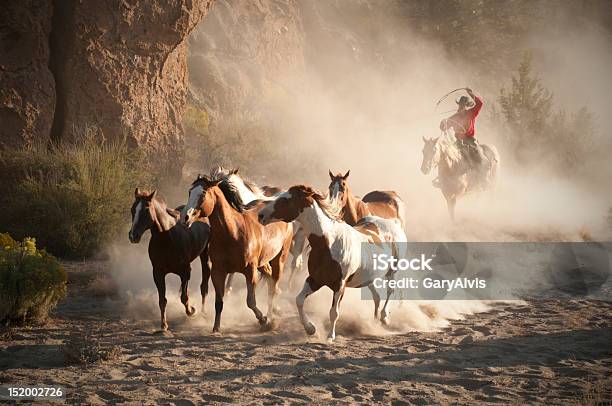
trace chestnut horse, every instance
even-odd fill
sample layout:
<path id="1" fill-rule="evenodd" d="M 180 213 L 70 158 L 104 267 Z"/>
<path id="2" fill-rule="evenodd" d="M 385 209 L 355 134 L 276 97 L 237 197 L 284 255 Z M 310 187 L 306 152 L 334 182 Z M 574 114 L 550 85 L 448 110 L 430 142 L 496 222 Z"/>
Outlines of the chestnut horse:
<path id="1" fill-rule="evenodd" d="M 246 205 L 257 200 L 269 200 L 282 191 L 280 188 L 271 186 L 259 186 L 253 182 L 246 179 L 241 176 L 238 168 L 227 169 L 220 166 L 210 172 L 210 178 L 229 183 L 236 191 L 240 200 Z M 293 228 L 294 234 L 290 250 L 291 260 L 289 264 L 290 270 L 288 285 L 290 286 L 293 279 L 298 270 L 302 268 L 304 253 L 306 249 L 306 237 L 297 223 Z M 226 294 L 230 293 L 234 274 L 232 273 L 228 275 L 226 283 Z"/>
<path id="2" fill-rule="evenodd" d="M 353 195 L 347 182 L 350 172 L 350 170 L 343 175 L 339 173 L 334 176 L 330 169 L 329 174 L 331 181 L 329 185 L 329 194 L 331 198 L 339 200 L 341 207 L 341 217 L 348 225 L 355 225 L 361 218 L 371 215 L 389 219 L 398 219 L 403 227 L 404 226 L 405 206 L 403 201 L 395 191 L 374 191 L 370 192 L 360 199 Z"/>
<path id="3" fill-rule="evenodd" d="M 266 226 L 261 225 L 257 220 L 258 201 L 252 202 L 249 207 L 243 205 L 233 185 L 220 179 L 212 180 L 200 176 L 192 183 L 189 193 L 189 202 L 184 208 L 181 216 L 188 224 L 200 217 L 208 217 L 212 228 L 209 249 L 212 265 L 212 280 L 215 291 L 215 319 L 213 332 L 219 331 L 223 306 L 223 298 L 225 290 L 225 281 L 228 274 L 238 272 L 245 275 L 247 290 L 247 305 L 254 313 L 262 328 L 268 328 L 273 314 L 273 305 L 274 299 L 279 290 L 278 285 L 291 244 L 293 234 L 291 225 L 282 223 Z M 256 306 L 255 288 L 259 278 L 259 272 L 272 280 L 269 284 L 269 297 L 267 318 Z"/>
<path id="4" fill-rule="evenodd" d="M 196 308 L 189 305 L 188 287 L 191 271 L 191 263 L 195 258 L 200 257 L 203 276 L 200 288 L 202 295 L 202 309 L 204 310 L 205 301 L 210 273 L 208 261 L 208 242 L 210 234 L 210 227 L 207 220 L 199 220 L 188 228 L 178 222 L 178 213 L 174 210 L 167 208 L 165 203 L 160 199 L 156 197 L 156 192 L 139 191 L 138 187 L 135 191 L 135 200 L 131 208 L 132 218 L 132 225 L 128 235 L 131 243 L 138 243 L 146 230 L 151 230 L 151 237 L 148 248 L 149 257 L 153 267 L 153 276 L 158 292 L 161 317 L 161 329 L 165 331 L 169 328 L 166 319 L 165 276 L 170 273 L 178 275 L 181 280 L 181 301 L 185 307 L 186 314 L 192 317 L 196 312 Z"/>
<path id="5" fill-rule="evenodd" d="M 341 209 L 338 200 L 328 200 L 309 187 L 300 185 L 291 187 L 288 191 L 280 194 L 273 200 L 265 203 L 258 216 L 260 223 L 267 225 L 296 221 L 302 226 L 307 236 L 312 250 L 308 260 L 308 276 L 300 293 L 295 300 L 302 323 L 307 333 L 313 335 L 316 331 L 315 325 L 307 319 L 303 308 L 305 299 L 323 286 L 327 286 L 334 292 L 330 315 L 331 329 L 328 337 L 331 342 L 335 339 L 335 328 L 339 313 L 340 304 L 346 287 L 358 288 L 368 286 L 373 295 L 376 317 L 381 298 L 372 284 L 377 277 L 393 278 L 394 271 L 383 271 L 374 266 L 374 254 L 388 254 L 402 259 L 405 248 L 406 236 L 397 219 L 393 220 L 372 216 L 364 217 L 353 227 L 340 220 Z M 387 305 L 393 289 L 387 289 L 387 296 L 380 315 L 382 323 L 387 324 Z"/>

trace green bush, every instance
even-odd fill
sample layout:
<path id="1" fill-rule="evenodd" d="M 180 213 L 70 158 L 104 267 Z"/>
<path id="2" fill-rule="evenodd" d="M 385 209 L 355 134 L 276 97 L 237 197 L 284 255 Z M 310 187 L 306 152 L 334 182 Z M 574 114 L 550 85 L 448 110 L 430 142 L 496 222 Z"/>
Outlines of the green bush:
<path id="1" fill-rule="evenodd" d="M 29 321 L 36 322 L 42 322 L 48 317 L 49 311 L 55 307 L 58 301 L 65 296 L 66 288 L 66 274 L 56 259 L 42 250 L 37 250 L 34 238 L 26 238 L 21 242 L 16 242 L 8 233 L 0 234 L 0 323 Z"/>
<path id="2" fill-rule="evenodd" d="M 0 186 L 4 192 L 0 197 L 0 204 L 3 209 L 0 213 L 0 231 L 7 231 L 17 238 L 35 236 L 40 245 L 56 255 L 63 257 L 81 258 L 90 256 L 115 237 L 125 223 L 131 202 L 134 185 L 139 185 L 147 181 L 137 156 L 122 142 L 104 142 L 90 129 L 75 143 L 36 148 L 0 151 Z"/>

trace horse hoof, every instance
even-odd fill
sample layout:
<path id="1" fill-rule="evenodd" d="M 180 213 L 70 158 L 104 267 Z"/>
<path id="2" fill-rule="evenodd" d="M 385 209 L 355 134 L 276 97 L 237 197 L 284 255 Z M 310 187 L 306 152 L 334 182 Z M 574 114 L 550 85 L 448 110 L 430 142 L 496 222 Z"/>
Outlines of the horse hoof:
<path id="1" fill-rule="evenodd" d="M 218 327 L 214 327 L 212 331 L 213 334 L 220 334 L 220 328 Z"/>
<path id="2" fill-rule="evenodd" d="M 380 320 L 382 325 L 386 327 L 389 325 L 389 322 L 387 317 L 383 317 L 385 318 L 381 318 L 381 320 Z"/>
<path id="3" fill-rule="evenodd" d="M 328 345 L 329 344 L 333 344 L 335 341 L 335 337 L 330 336 L 330 337 L 327 338 Z"/>
<path id="4" fill-rule="evenodd" d="M 196 315 L 197 313 L 197 309 L 195 307 L 191 306 L 188 311 L 187 309 L 186 312 L 187 316 L 192 317 Z"/>
<path id="5" fill-rule="evenodd" d="M 274 320 L 268 320 L 268 321 L 260 326 L 261 331 L 269 331 L 274 330 L 278 327 L 278 323 Z"/>
<path id="6" fill-rule="evenodd" d="M 310 335 L 314 335 L 316 332 L 316 328 L 314 324 L 310 322 L 306 322 L 304 325 L 304 328 L 307 334 Z"/>

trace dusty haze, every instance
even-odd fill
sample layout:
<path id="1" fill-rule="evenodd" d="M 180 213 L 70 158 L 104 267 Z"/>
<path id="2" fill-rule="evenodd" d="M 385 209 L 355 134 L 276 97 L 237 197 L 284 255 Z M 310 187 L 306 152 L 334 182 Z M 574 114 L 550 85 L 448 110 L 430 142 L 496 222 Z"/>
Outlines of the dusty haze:
<path id="1" fill-rule="evenodd" d="M 329 182 L 327 171 L 342 172 L 351 169 L 349 183 L 357 196 L 375 189 L 398 191 L 407 204 L 406 229 L 409 240 L 418 241 L 579 241 L 586 235 L 601 240 L 612 238 L 604 217 L 612 203 L 610 183 L 612 164 L 608 159 L 612 141 L 604 121 L 612 103 L 612 79 L 608 73 L 612 63 L 612 39 L 609 31 L 595 23 L 564 29 L 554 26 L 531 31 L 514 55 L 531 50 L 535 69 L 554 94 L 558 105 L 571 110 L 587 105 L 599 120 L 596 140 L 600 152 L 572 176 L 556 173 L 549 164 L 549 157 L 543 155 L 540 164 L 527 167 L 516 165 L 501 136 L 500 125 L 492 113 L 501 85 L 507 85 L 520 60 L 509 58 L 506 76 L 484 75 L 477 61 L 451 58 L 440 43 L 424 38 L 392 13 L 373 13 L 369 28 L 360 27 L 362 21 L 331 11 L 325 17 L 328 24 L 337 28 L 337 35 L 352 33 L 351 49 L 339 51 L 337 44 L 305 35 L 305 62 L 302 70 L 291 64 L 278 64 L 274 78 L 277 85 L 251 96 L 255 112 L 274 139 L 269 147 L 283 158 L 271 163 L 265 154 L 259 158 L 263 164 L 242 169 L 243 175 L 261 183 L 286 187 L 299 182 L 325 191 Z M 426 176 L 420 173 L 422 137 L 439 136 L 438 123 L 454 106 L 455 93 L 435 110 L 435 101 L 450 90 L 470 85 L 486 102 L 477 123 L 477 138 L 482 143 L 496 145 L 502 157 L 496 191 L 469 196 L 458 203 L 456 224 L 450 224 L 442 194 L 430 185 L 435 173 Z M 143 311 L 152 318 L 158 318 L 156 294 L 143 240 L 140 247 L 122 245 L 112 249 L 117 278 L 125 289 L 136 315 Z M 425 304 L 407 303 L 392 312 L 392 329 L 399 331 L 437 328 L 459 315 L 487 309 L 486 304 L 473 301 L 468 303 L 444 302 Z M 377 334 L 384 331 L 369 317 L 372 303 L 359 301 L 357 290 L 347 296 L 341 320 L 344 325 L 360 326 L 356 332 Z M 238 275 L 238 289 L 229 299 L 224 311 L 223 326 L 230 329 L 237 323 L 254 324 L 254 317 L 244 302 L 243 277 Z M 307 309 L 318 314 L 320 323 L 326 318 L 331 294 L 320 292 L 307 301 Z M 177 296 L 178 286 L 175 280 L 168 289 L 169 320 L 185 317 Z M 199 302 L 200 265 L 194 263 L 191 299 Z M 216 162 L 187 162 L 188 172 L 207 172 Z M 295 293 L 286 289 L 282 299 L 286 313 L 293 315 Z M 167 200 L 175 205 L 181 204 L 186 192 Z M 256 70 L 251 60 L 244 60 L 244 72 Z M 263 309 L 265 296 L 263 288 L 257 296 Z M 213 320 L 207 319 L 202 328 L 210 329 Z M 207 52 L 226 52 L 217 45 Z M 242 166 L 243 162 L 230 160 L 227 165 Z M 207 302 L 210 314 L 214 297 L 213 293 Z M 190 65 L 191 76 L 199 66 Z M 304 278 L 302 274 L 297 280 L 300 286 Z"/>

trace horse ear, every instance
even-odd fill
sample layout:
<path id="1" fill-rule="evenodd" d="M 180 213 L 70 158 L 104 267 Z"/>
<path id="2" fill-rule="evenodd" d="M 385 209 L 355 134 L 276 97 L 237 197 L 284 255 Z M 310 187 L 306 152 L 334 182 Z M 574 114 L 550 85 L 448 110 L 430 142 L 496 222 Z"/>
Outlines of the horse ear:
<path id="1" fill-rule="evenodd" d="M 148 196 L 148 200 L 153 200 L 151 199 L 155 198 L 156 194 L 157 194 L 157 190 L 153 190 L 153 192 Z"/>
<path id="2" fill-rule="evenodd" d="M 426 137 L 422 136 L 422 138 L 423 142 L 427 143 L 428 139 Z"/>
<path id="3" fill-rule="evenodd" d="M 350 168 L 343 177 L 344 180 L 345 178 L 345 180 L 349 177 L 350 173 Z"/>
<path id="4" fill-rule="evenodd" d="M 197 180 L 199 180 L 203 178 L 202 174 L 198 173 L 197 178 Z"/>
<path id="5" fill-rule="evenodd" d="M 332 172 L 330 171 L 332 170 L 328 170 L 329 175 L 331 180 L 334 180 L 334 176 Z"/>
<path id="6" fill-rule="evenodd" d="M 239 167 L 236 167 L 231 173 L 235 175 L 238 174 L 239 170 Z"/>
<path id="7" fill-rule="evenodd" d="M 140 189 L 137 187 L 134 192 L 135 193 L 135 197 L 138 197 L 140 194 Z"/>

